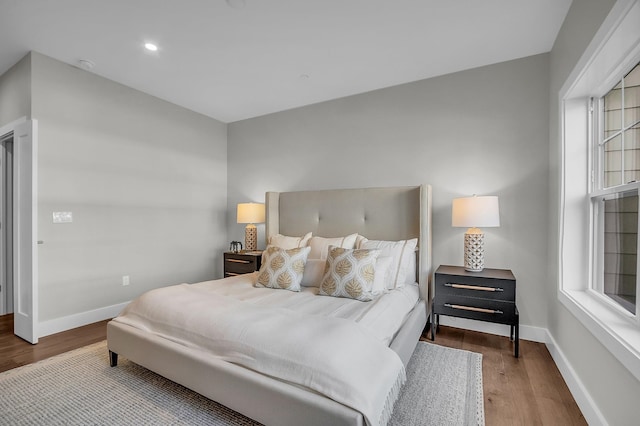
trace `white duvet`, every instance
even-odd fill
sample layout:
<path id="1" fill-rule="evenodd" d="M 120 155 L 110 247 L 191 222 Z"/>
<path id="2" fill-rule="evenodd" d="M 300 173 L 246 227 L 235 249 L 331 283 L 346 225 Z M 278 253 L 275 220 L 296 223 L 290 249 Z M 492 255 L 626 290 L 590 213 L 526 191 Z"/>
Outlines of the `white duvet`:
<path id="1" fill-rule="evenodd" d="M 254 304 L 291 309 L 301 313 L 348 319 L 358 323 L 367 329 L 376 338 L 389 345 L 404 322 L 408 313 L 414 308 L 419 298 L 419 289 L 417 285 L 408 285 L 393 291 L 371 302 L 362 302 L 350 299 L 324 296 L 318 296 L 318 287 L 302 287 L 302 292 L 296 292 L 259 288 L 254 288 L 255 274 L 247 274 L 223 279 L 198 283 L 193 285 L 211 293 L 225 295 Z"/>
<path id="2" fill-rule="evenodd" d="M 253 278 L 251 274 L 242 276 L 191 285 L 185 284 L 149 291 L 135 300 L 114 320 L 152 333 L 185 346 L 198 348 L 226 361 L 238 364 L 264 374 L 308 388 L 361 412 L 369 425 L 382 425 L 386 424 L 405 377 L 404 367 L 398 355 L 387 345 L 417 300 L 417 288 L 392 292 L 372 302 L 362 302 L 315 295 L 317 288 L 311 288 L 299 293 L 270 289 L 259 289 L 252 286 Z"/>

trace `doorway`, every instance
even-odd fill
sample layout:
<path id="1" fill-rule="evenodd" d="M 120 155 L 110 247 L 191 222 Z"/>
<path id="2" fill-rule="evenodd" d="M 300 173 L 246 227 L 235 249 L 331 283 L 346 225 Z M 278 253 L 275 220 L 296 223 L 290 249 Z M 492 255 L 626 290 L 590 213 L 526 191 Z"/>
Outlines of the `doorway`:
<path id="1" fill-rule="evenodd" d="M 0 137 L 0 315 L 4 315 L 13 313 L 13 199 L 13 132 Z"/>
<path id="2" fill-rule="evenodd" d="M 0 251 L 0 280 L 8 280 L 12 285 L 3 284 L 0 294 L 0 303 L 5 310 L 11 310 L 13 314 L 14 334 L 33 344 L 38 343 L 38 282 L 37 257 L 37 123 L 35 119 L 28 120 L 24 117 L 0 128 L 0 143 L 4 165 L 0 171 Z"/>

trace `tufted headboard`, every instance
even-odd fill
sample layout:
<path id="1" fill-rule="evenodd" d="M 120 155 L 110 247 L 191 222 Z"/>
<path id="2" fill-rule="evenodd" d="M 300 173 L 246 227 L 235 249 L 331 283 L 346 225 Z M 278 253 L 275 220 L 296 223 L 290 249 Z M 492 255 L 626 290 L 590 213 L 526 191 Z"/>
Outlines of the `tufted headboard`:
<path id="1" fill-rule="evenodd" d="M 428 300 L 431 270 L 431 188 L 428 184 L 419 186 L 305 191 L 287 192 L 266 192 L 266 239 L 278 233 L 291 236 L 300 236 L 311 231 L 314 236 L 335 237 L 358 233 L 370 239 L 383 240 L 399 240 L 418 238 L 417 272 L 423 300 Z"/>

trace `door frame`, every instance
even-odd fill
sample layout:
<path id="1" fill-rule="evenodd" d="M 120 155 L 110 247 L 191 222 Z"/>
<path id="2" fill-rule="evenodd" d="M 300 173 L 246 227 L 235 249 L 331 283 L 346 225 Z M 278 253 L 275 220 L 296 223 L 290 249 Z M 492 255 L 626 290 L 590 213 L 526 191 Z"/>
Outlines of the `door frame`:
<path id="1" fill-rule="evenodd" d="M 14 236 L 13 257 L 14 334 L 33 344 L 38 343 L 38 289 L 37 246 L 37 136 L 38 125 L 37 120 L 24 117 L 0 127 L 0 136 L 13 133 L 13 232 Z"/>
<path id="2" fill-rule="evenodd" d="M 8 233 L 11 233 L 11 242 L 13 239 L 13 226 L 7 226 L 7 223 L 12 223 L 13 219 L 13 202 L 5 203 L 9 197 L 13 195 L 13 181 L 12 156 L 11 151 L 3 148 L 2 145 L 3 141 L 10 141 L 11 148 L 13 144 L 13 132 L 4 133 L 0 133 L 0 163 L 4 167 L 0 167 L 0 275 L 2 288 L 0 288 L 0 315 L 5 315 L 13 312 L 13 276 L 8 276 L 7 272 L 2 270 L 4 268 L 13 268 L 13 244 L 10 245 L 6 244 L 9 239 Z"/>

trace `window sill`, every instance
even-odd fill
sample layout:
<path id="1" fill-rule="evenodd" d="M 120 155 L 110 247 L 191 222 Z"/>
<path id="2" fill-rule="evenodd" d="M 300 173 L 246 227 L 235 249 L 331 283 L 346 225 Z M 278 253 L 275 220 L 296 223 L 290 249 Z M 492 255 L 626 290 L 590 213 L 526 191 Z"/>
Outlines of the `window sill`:
<path id="1" fill-rule="evenodd" d="M 558 295 L 561 302 L 633 375 L 640 382 L 640 329 L 627 318 L 612 309 L 596 297 L 584 290 L 561 290 Z"/>

